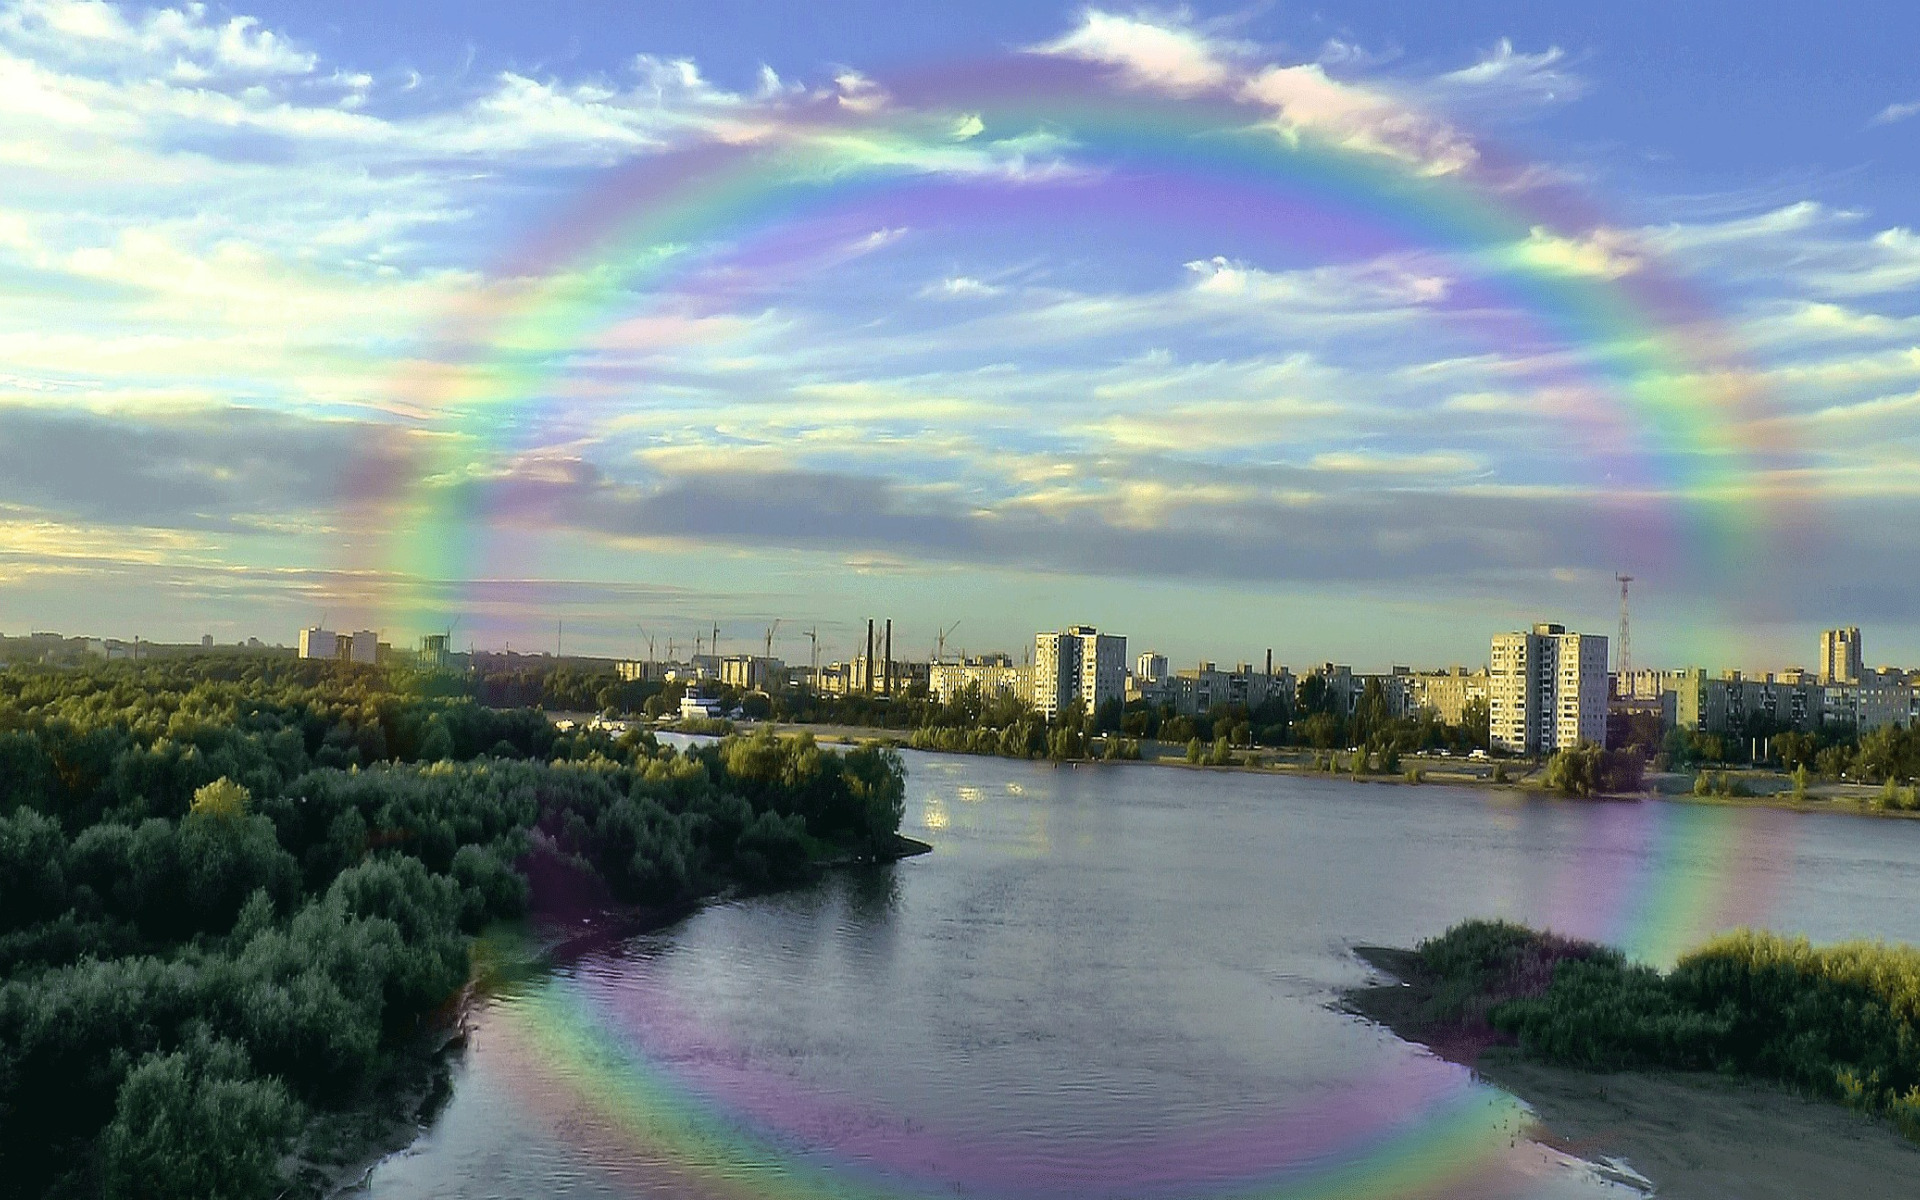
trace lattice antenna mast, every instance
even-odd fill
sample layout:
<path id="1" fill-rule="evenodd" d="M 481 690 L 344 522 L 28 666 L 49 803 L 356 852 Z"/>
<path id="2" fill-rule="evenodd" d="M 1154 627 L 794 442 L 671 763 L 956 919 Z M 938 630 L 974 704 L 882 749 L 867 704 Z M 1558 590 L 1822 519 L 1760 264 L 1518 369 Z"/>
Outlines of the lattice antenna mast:
<path id="1" fill-rule="evenodd" d="M 1630 628 L 1629 588 L 1635 577 L 1624 574 L 1616 574 L 1616 579 L 1619 583 L 1621 597 L 1618 660 L 1618 672 L 1624 688 L 1631 686 L 1628 679 L 1632 669 Z"/>

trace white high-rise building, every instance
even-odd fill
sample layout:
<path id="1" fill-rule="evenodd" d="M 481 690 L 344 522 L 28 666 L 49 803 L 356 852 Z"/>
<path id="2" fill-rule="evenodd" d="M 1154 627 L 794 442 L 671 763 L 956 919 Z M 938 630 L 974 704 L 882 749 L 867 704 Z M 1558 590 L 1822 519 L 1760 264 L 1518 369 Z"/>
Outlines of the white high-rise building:
<path id="1" fill-rule="evenodd" d="M 1136 680 L 1140 683 L 1156 683 L 1169 677 L 1169 660 L 1164 654 L 1148 651 L 1140 654 L 1136 660 L 1135 673 Z"/>
<path id="2" fill-rule="evenodd" d="M 1125 637 L 1099 633 L 1095 627 L 1082 625 L 1063 632 L 1043 632 L 1036 635 L 1036 650 L 1032 681 L 1034 708 L 1049 720 L 1064 711 L 1079 710 L 1090 714 L 1110 699 L 1124 702 L 1127 674 Z"/>
<path id="3" fill-rule="evenodd" d="M 1493 638 L 1489 690 L 1491 748 L 1520 754 L 1545 754 L 1584 743 L 1605 744 L 1609 687 L 1607 637 L 1566 632 L 1564 625 L 1537 623 L 1531 632 L 1499 634 Z"/>
<path id="4" fill-rule="evenodd" d="M 1819 682 L 1823 684 L 1860 684 L 1865 673 L 1864 666 L 1861 632 L 1857 626 L 1823 631 L 1821 638 L 1821 664 Z"/>
<path id="5" fill-rule="evenodd" d="M 305 659 L 339 660 L 365 664 L 375 664 L 378 660 L 378 632 L 366 630 L 345 634 L 314 627 L 301 630 L 298 642 L 298 657 Z"/>
<path id="6" fill-rule="evenodd" d="M 315 627 L 301 630 L 298 641 L 298 657 L 304 659 L 333 659 L 337 657 L 339 636 L 334 632 Z"/>

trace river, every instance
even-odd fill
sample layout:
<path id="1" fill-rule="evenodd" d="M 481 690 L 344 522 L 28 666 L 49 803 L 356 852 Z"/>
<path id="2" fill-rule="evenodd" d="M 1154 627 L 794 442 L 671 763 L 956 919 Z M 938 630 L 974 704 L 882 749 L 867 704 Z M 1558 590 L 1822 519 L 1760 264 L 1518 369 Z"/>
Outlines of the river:
<path id="1" fill-rule="evenodd" d="M 1125 765 L 1065 767 L 910 752 L 906 833 L 934 844 L 934 853 L 886 867 L 839 873 L 805 890 L 708 906 L 668 929 L 582 949 L 550 970 L 501 982 L 477 1005 L 450 1101 L 412 1147 L 378 1164 L 367 1185 L 374 1197 L 859 1196 L 1104 1196 L 1617 1197 L 1638 1194 L 1607 1171 L 1528 1140 L 1519 1102 L 1334 1006 L 1339 991 L 1369 978 L 1352 945 L 1408 945 L 1468 916 L 1502 916 L 1623 945 L 1659 964 L 1716 930 L 1749 923 L 1830 940 L 1861 935 L 1920 943 L 1920 823 L 1662 803 L 1572 804 L 1491 791 Z"/>

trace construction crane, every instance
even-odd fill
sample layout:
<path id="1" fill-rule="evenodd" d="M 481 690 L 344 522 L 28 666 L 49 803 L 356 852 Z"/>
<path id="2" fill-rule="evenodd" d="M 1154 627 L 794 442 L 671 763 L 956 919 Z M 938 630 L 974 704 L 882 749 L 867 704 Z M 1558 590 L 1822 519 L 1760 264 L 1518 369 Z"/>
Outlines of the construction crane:
<path id="1" fill-rule="evenodd" d="M 934 661 L 944 663 L 945 646 L 948 638 L 961 622 L 958 620 L 944 629 L 937 631 L 937 647 Z"/>
<path id="2" fill-rule="evenodd" d="M 777 617 L 765 633 L 765 657 L 771 662 L 773 641 L 782 621 Z"/>
<path id="3" fill-rule="evenodd" d="M 812 689 L 816 695 L 820 691 L 818 641 L 817 626 L 808 629 L 807 633 L 810 643 L 810 667 Z"/>

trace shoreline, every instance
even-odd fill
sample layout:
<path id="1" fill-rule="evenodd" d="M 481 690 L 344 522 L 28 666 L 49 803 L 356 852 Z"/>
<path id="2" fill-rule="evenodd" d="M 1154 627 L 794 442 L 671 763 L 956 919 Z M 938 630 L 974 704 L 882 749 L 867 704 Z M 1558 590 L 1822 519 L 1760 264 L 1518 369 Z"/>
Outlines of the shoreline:
<path id="1" fill-rule="evenodd" d="M 1341 1010 L 1385 1027 L 1400 1039 L 1460 1065 L 1524 1102 L 1537 1117 L 1528 1138 L 1605 1169 L 1616 1159 L 1650 1182 L 1663 1200 L 1797 1200 L 1889 1195 L 1888 1182 L 1920 1175 L 1920 1149 L 1884 1122 L 1774 1084 L 1718 1074 L 1668 1071 L 1591 1072 L 1526 1060 L 1515 1048 L 1448 1036 L 1445 1028 L 1423 1025 L 1419 1015 L 1436 990 L 1416 951 L 1358 945 L 1352 952 L 1385 980 L 1345 990 L 1337 1003 Z"/>
<path id="2" fill-rule="evenodd" d="M 491 980 L 564 964 L 617 941 L 669 928 L 711 904 L 757 894 L 730 889 L 662 906 L 604 908 L 579 921 L 532 914 L 512 928 L 529 943 L 528 952 L 505 960 L 480 951 L 496 944 L 485 931 L 474 938 L 468 981 L 435 1022 L 369 1091 L 366 1104 L 325 1114 L 302 1134 L 302 1146 L 289 1158 L 295 1183 L 307 1195 L 330 1200 L 364 1193 L 382 1162 L 406 1151 L 428 1132 L 453 1095 L 453 1069 L 473 1030 L 469 1017 Z M 821 876 L 834 871 L 886 865 L 933 852 L 932 844 L 896 833 L 891 857 L 874 860 L 841 858 L 814 863 Z M 323 1147 L 306 1145 L 316 1134 L 329 1139 Z"/>
<path id="3" fill-rule="evenodd" d="M 1874 808 L 1871 801 L 1877 790 L 1873 785 L 1829 782 L 1814 786 L 1804 800 L 1792 797 L 1786 772 L 1730 769 L 1710 773 L 1781 782 L 1781 789 L 1749 796 L 1694 795 L 1688 785 L 1671 791 L 1655 785 L 1636 793 L 1610 793 L 1584 797 L 1565 797 L 1538 784 L 1546 765 L 1519 760 L 1473 760 L 1405 755 L 1401 761 L 1423 771 L 1434 769 L 1418 782 L 1393 774 L 1377 773 L 1356 777 L 1344 771 L 1323 771 L 1300 761 L 1328 751 L 1257 748 L 1251 752 L 1269 760 L 1258 765 L 1190 763 L 1181 758 L 1162 755 L 1131 760 L 1069 759 L 1055 764 L 1068 767 L 1143 766 L 1258 775 L 1283 775 L 1398 787 L 1453 786 L 1580 803 L 1639 802 L 1649 801 L 1733 808 L 1763 808 L 1791 812 L 1887 819 L 1920 820 L 1920 812 Z M 809 732 L 823 745 L 855 745 L 869 740 L 924 754 L 996 760 L 1005 756 L 912 747 L 907 743 L 912 731 L 880 727 L 774 723 L 774 732 L 786 735 Z M 1649 773 L 1650 782 L 1691 780 L 1689 773 Z M 1490 778 L 1494 763 L 1507 765 L 1514 775 L 1504 783 Z M 748 733 L 765 726 L 767 722 L 739 722 L 735 732 Z M 1005 758 L 1011 762 L 1051 762 L 1055 760 Z M 1485 765 L 1485 771 L 1474 769 L 1471 760 Z M 680 733 L 667 725 L 658 731 Z"/>

